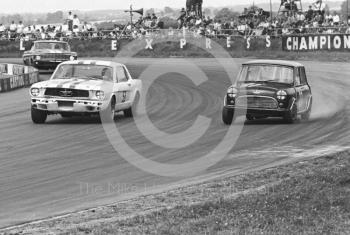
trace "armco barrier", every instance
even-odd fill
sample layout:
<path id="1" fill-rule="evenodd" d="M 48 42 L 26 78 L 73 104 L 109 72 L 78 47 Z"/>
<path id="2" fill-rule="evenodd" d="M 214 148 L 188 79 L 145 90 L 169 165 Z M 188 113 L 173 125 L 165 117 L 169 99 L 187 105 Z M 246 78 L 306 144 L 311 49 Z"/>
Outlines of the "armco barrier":
<path id="1" fill-rule="evenodd" d="M 13 64 L 0 64 L 0 92 L 4 92 L 9 91 L 20 88 L 29 86 L 34 83 L 39 82 L 39 71 L 33 67 Z"/>

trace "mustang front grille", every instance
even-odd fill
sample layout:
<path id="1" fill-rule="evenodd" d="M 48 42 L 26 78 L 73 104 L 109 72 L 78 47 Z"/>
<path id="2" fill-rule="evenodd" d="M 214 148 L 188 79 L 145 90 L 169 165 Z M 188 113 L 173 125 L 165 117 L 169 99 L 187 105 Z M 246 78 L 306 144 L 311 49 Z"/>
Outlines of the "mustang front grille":
<path id="1" fill-rule="evenodd" d="M 88 98 L 89 96 L 89 91 L 83 90 L 72 89 L 56 88 L 47 88 L 45 92 L 45 95 L 48 96 L 59 97 L 78 98 Z"/>
<path id="2" fill-rule="evenodd" d="M 271 97 L 259 96 L 243 96 L 237 98 L 236 105 L 240 107 L 252 108 L 263 109 L 277 109 L 278 107 L 278 103 L 275 99 Z"/>
<path id="3" fill-rule="evenodd" d="M 42 61 L 43 60 L 48 60 L 61 61 L 65 61 L 70 60 L 70 56 L 71 56 L 70 54 L 66 54 L 52 53 L 46 53 L 48 54 L 44 54 L 40 55 Z"/>

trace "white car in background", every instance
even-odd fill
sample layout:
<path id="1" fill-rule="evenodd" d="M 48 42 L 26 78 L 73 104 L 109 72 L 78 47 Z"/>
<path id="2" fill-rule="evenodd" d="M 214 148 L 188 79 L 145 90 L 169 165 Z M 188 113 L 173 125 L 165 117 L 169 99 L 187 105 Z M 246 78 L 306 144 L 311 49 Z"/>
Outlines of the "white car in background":
<path id="1" fill-rule="evenodd" d="M 123 111 L 126 117 L 134 117 L 140 97 L 142 86 L 142 82 L 132 78 L 126 66 L 118 63 L 107 61 L 82 61 L 71 61 L 65 62 L 59 65 L 49 80 L 34 84 L 30 89 L 31 101 L 31 113 L 32 121 L 37 124 L 45 123 L 48 115 L 55 114 L 59 114 L 63 117 L 67 117 L 86 115 L 93 115 L 97 114 L 107 116 L 109 120 L 113 120 L 116 112 Z"/>

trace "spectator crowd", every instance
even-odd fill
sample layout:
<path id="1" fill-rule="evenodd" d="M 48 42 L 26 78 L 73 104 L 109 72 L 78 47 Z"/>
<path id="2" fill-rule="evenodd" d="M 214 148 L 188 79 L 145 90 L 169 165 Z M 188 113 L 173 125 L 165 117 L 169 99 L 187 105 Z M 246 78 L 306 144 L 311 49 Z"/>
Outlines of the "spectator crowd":
<path id="1" fill-rule="evenodd" d="M 6 26 L 0 23 L 0 40 L 14 40 L 23 39 L 28 40 L 51 39 L 58 39 L 64 37 L 76 37 L 80 35 L 83 36 L 93 36 L 98 32 L 97 28 L 93 25 L 87 22 L 80 22 L 80 21 L 77 15 L 73 15 L 70 11 L 67 18 L 64 22 L 60 24 L 34 25 L 29 25 L 25 26 L 22 21 L 17 22 L 12 21 L 10 25 Z"/>
<path id="2" fill-rule="evenodd" d="M 326 4 L 320 0 L 309 6 L 307 11 L 302 11 L 296 4 L 297 0 L 281 0 L 281 5 L 280 10 L 277 16 L 271 17 L 269 12 L 257 7 L 253 7 L 244 10 L 242 14 L 224 21 L 200 14 L 196 10 L 182 9 L 177 20 L 177 29 L 173 28 L 167 29 L 171 31 L 177 30 L 180 32 L 187 31 L 199 35 L 204 35 L 209 37 L 244 36 L 265 36 L 263 35 L 277 36 L 295 34 L 315 34 L 350 33 L 349 22 L 344 21 L 337 11 L 332 12 L 326 11 Z M 96 25 L 88 22 L 82 22 L 76 14 L 69 12 L 67 18 L 63 23 L 54 25 L 25 25 L 21 20 L 17 23 L 13 21 L 10 25 L 4 25 L 0 23 L 0 40 L 17 40 L 21 39 L 28 40 L 51 39 L 80 38 L 78 39 L 105 38 L 138 38 L 150 34 L 159 32 L 164 28 L 164 24 L 160 18 L 154 13 L 149 13 L 144 17 L 142 16 L 135 22 L 124 25 L 114 24 L 113 29 L 107 30 L 98 29 Z"/>
<path id="3" fill-rule="evenodd" d="M 64 22 L 59 24 L 37 25 L 31 25 L 25 26 L 21 20 L 17 23 L 13 21 L 10 25 L 4 25 L 0 22 L 0 40 L 17 40 L 21 39 L 28 40 L 51 39 L 74 38 L 86 39 L 93 38 L 107 38 L 130 37 L 135 37 L 146 34 L 147 32 L 161 29 L 164 26 L 155 13 L 150 13 L 145 17 L 140 17 L 136 23 L 124 25 L 114 24 L 113 29 L 105 30 L 97 28 L 97 24 L 94 24 L 86 22 L 81 22 L 77 15 L 69 12 Z"/>
<path id="4" fill-rule="evenodd" d="M 267 12 L 260 8 L 254 6 L 249 9 L 245 9 L 241 15 L 224 22 L 219 19 L 213 19 L 204 16 L 200 17 L 193 12 L 189 12 L 182 8 L 178 22 L 178 29 L 187 29 L 202 35 L 211 36 L 225 36 L 229 35 L 238 36 L 261 36 L 265 35 L 276 36 L 295 34 L 317 34 L 350 33 L 350 20 L 347 22 L 342 20 L 341 17 L 337 11 L 326 11 L 326 4 L 321 0 L 316 1 L 315 3 L 309 6 L 307 11 L 302 11 L 301 7 L 297 6 L 296 2 L 301 2 L 296 0 L 281 0 L 281 6 L 277 16 L 270 17 L 270 12 Z"/>

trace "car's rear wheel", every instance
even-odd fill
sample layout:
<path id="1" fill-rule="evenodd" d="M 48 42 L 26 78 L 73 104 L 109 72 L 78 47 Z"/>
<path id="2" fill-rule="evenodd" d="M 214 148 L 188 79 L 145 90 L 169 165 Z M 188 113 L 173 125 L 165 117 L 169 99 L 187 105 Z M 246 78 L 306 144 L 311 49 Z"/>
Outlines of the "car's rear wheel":
<path id="1" fill-rule="evenodd" d="M 313 101 L 311 97 L 309 107 L 307 111 L 301 115 L 302 120 L 304 121 L 308 121 L 310 118 L 312 110 L 312 105 Z"/>
<path id="2" fill-rule="evenodd" d="M 298 109 L 296 104 L 294 104 L 290 111 L 285 114 L 284 119 L 286 123 L 292 124 L 296 122 L 298 118 Z"/>
<path id="3" fill-rule="evenodd" d="M 234 109 L 229 109 L 231 108 L 224 107 L 222 113 L 222 119 L 224 123 L 224 124 L 229 125 L 231 125 L 233 121 L 234 113 Z"/>
<path id="4" fill-rule="evenodd" d="M 124 111 L 124 116 L 128 118 L 133 118 L 131 117 L 137 116 L 137 109 L 139 104 L 140 98 L 140 96 L 138 92 L 135 97 L 134 101 L 132 105 L 129 109 L 125 110 Z"/>
<path id="5" fill-rule="evenodd" d="M 45 111 L 40 110 L 33 108 L 31 108 L 31 116 L 33 123 L 37 124 L 41 124 L 45 123 L 45 122 L 47 118 L 47 112 Z"/>

